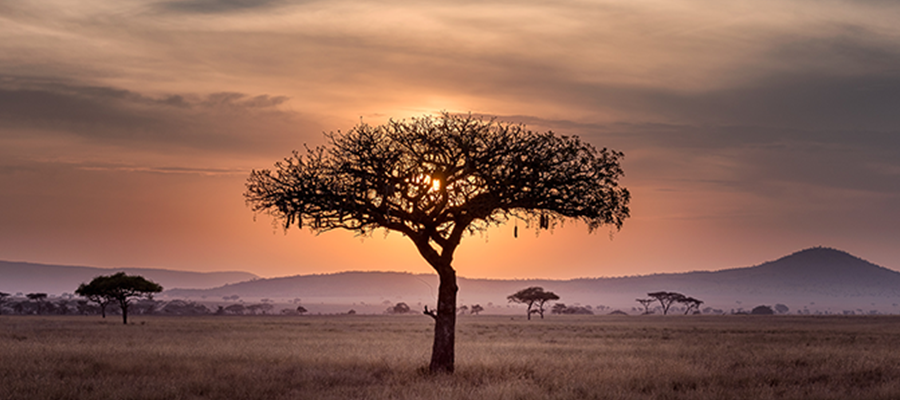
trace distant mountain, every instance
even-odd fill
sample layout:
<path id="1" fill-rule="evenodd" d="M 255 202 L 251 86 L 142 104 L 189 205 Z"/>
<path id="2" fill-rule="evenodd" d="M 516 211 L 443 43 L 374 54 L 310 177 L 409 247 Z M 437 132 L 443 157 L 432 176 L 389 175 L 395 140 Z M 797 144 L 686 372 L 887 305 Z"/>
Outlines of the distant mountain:
<path id="1" fill-rule="evenodd" d="M 258 279 L 256 275 L 245 272 L 215 272 L 205 273 L 143 268 L 125 268 L 109 269 L 79 266 L 69 266 L 0 261 L 0 291 L 10 293 L 21 293 L 41 292 L 52 294 L 73 293 L 80 283 L 87 282 L 99 275 L 107 275 L 121 271 L 131 275 L 137 274 L 160 284 L 166 289 L 175 288 L 197 288 L 201 289 L 217 287 L 230 283 Z"/>
<path id="2" fill-rule="evenodd" d="M 567 280 L 527 280 L 458 279 L 460 303 L 507 305 L 506 296 L 527 286 L 541 286 L 560 295 L 564 303 L 602 304 L 629 308 L 637 304 L 635 299 L 653 291 L 676 291 L 705 300 L 707 305 L 740 308 L 740 304 L 748 304 L 781 302 L 799 307 L 817 303 L 824 307 L 868 307 L 877 302 L 879 308 L 891 307 L 900 301 L 900 273 L 871 263 L 837 249 L 817 247 L 803 250 L 782 258 L 751 267 L 709 271 L 611 278 L 590 278 Z M 436 275 L 389 272 L 344 272 L 324 275 L 306 275 L 242 282 L 204 290 L 169 290 L 165 294 L 175 297 L 219 298 L 236 295 L 244 298 L 301 299 L 305 302 L 319 302 L 325 304 L 398 302 L 434 304 L 438 282 Z"/>
<path id="3" fill-rule="evenodd" d="M 492 313 L 517 312 L 518 306 L 508 304 L 506 296 L 528 286 L 541 286 L 558 294 L 565 304 L 600 305 L 627 310 L 638 305 L 634 300 L 654 291 L 676 291 L 705 301 L 704 306 L 730 310 L 751 309 L 754 305 L 784 303 L 794 310 L 805 309 L 838 312 L 846 310 L 900 313 L 900 273 L 874 264 L 840 250 L 818 247 L 803 250 L 781 258 L 750 267 L 708 271 L 609 278 L 587 278 L 567 280 L 528 279 L 518 280 L 472 279 L 459 277 L 459 304 L 482 304 Z M 418 308 L 435 303 L 438 284 L 437 275 L 394 272 L 348 272 L 263 279 L 246 272 L 197 273 L 150 269 L 109 269 L 0 262 L 0 290 L 8 293 L 23 292 L 72 293 L 79 283 L 88 281 L 95 276 L 123 270 L 130 274 L 139 274 L 158 282 L 166 288 L 160 297 L 194 299 L 209 302 L 233 302 L 236 295 L 242 301 L 251 302 L 266 298 L 283 303 L 292 303 L 298 298 L 313 311 L 347 310 L 349 305 L 361 312 L 380 312 L 389 304 L 403 302 Z"/>

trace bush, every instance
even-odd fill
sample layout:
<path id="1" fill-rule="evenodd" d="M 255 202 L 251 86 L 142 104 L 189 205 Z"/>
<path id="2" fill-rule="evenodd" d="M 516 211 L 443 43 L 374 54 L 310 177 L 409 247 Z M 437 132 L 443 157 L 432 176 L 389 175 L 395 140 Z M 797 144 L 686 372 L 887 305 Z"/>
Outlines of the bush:
<path id="1" fill-rule="evenodd" d="M 751 315 L 773 315 L 774 313 L 773 309 L 770 307 L 765 305 L 761 305 L 756 307 L 751 311 Z"/>

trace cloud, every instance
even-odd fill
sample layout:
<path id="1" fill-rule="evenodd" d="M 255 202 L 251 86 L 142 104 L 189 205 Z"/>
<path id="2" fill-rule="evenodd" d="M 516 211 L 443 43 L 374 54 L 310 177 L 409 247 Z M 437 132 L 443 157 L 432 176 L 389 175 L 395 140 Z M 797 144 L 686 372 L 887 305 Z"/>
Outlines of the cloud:
<path id="1" fill-rule="evenodd" d="M 48 135 L 74 136 L 98 145 L 112 145 L 137 150 L 150 148 L 154 149 L 191 148 L 204 151 L 232 153 L 258 153 L 272 150 L 282 146 L 299 132 L 319 134 L 319 129 L 308 131 L 316 125 L 305 121 L 294 112 L 282 108 L 289 99 L 285 96 L 258 95 L 254 96 L 231 92 L 204 94 L 168 94 L 155 96 L 117 88 L 19 77 L 4 77 L 0 82 L 0 126 L 6 131 L 0 138 L 11 138 L 17 132 L 43 132 Z"/>
<path id="2" fill-rule="evenodd" d="M 162 2 L 157 5 L 164 10 L 176 12 L 182 12 L 208 14 L 215 13 L 224 13 L 253 10 L 266 10 L 279 7 L 289 3 L 287 0 L 178 0 Z"/>

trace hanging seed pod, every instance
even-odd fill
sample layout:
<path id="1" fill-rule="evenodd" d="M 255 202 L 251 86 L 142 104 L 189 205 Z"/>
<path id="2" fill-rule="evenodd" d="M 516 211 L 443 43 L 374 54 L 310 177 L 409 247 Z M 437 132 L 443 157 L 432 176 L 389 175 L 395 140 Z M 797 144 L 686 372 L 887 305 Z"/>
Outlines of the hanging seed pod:
<path id="1" fill-rule="evenodd" d="M 516 225 L 514 228 L 514 238 L 517 238 L 518 236 L 518 228 Z"/>

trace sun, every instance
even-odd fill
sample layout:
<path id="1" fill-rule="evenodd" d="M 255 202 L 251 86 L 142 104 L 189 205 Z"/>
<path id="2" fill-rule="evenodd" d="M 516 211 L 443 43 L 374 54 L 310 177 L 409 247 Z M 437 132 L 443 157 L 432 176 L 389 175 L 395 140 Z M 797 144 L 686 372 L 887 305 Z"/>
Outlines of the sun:
<path id="1" fill-rule="evenodd" d="M 436 178 L 432 177 L 428 179 L 432 180 L 431 181 L 431 191 L 439 191 L 441 188 L 441 182 L 439 178 Z"/>

